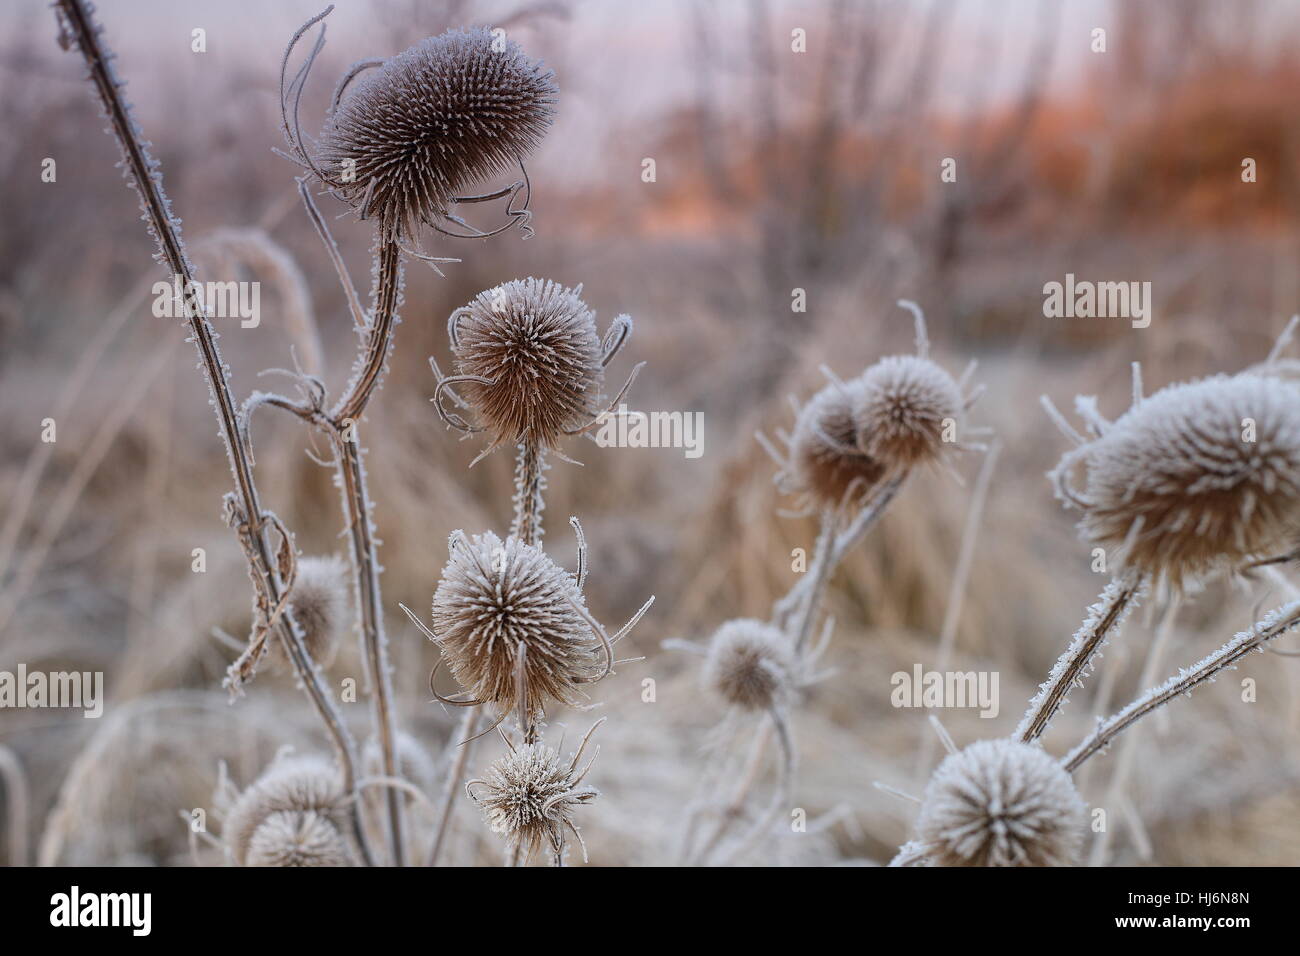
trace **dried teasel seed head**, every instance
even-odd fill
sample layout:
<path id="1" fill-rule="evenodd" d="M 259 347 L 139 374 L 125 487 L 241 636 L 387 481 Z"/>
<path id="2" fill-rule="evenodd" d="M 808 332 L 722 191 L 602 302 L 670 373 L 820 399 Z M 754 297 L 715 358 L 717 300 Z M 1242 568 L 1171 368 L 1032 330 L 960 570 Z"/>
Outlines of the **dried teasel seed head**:
<path id="1" fill-rule="evenodd" d="M 342 635 L 347 629 L 351 612 L 349 568 L 338 556 L 313 557 L 299 559 L 297 575 L 290 597 L 296 622 L 300 625 L 306 647 L 314 662 L 323 668 L 329 667 L 337 653 Z M 292 672 L 292 667 L 279 640 L 275 638 L 268 643 L 268 661 L 279 672 Z"/>
<path id="2" fill-rule="evenodd" d="M 885 469 L 879 460 L 863 452 L 857 442 L 858 427 L 854 415 L 855 407 L 863 398 L 862 383 L 855 379 L 844 383 L 836 382 L 829 384 L 810 398 L 800 411 L 791 436 L 788 463 L 778 479 L 782 492 L 804 495 L 808 503 L 819 509 L 836 508 L 862 500 L 884 475 Z"/>
<path id="3" fill-rule="evenodd" d="M 769 624 L 755 619 L 734 619 L 723 624 L 715 633 L 710 641 L 704 667 L 704 683 L 726 702 L 746 710 L 765 710 L 782 702 L 793 688 L 794 656 L 790 643 L 781 631 Z"/>
<path id="4" fill-rule="evenodd" d="M 295 812 L 277 811 L 268 815 L 251 835 L 244 865 L 256 867 L 344 867 L 352 865 L 350 853 L 336 822 L 315 811 Z"/>
<path id="5" fill-rule="evenodd" d="M 1007 739 L 979 741 L 943 760 L 927 785 L 917 823 L 919 842 L 925 847 L 927 863 L 940 866 L 1067 866 L 1076 863 L 1086 831 L 1086 809 L 1071 779 L 1060 763 L 1038 746 Z"/>
<path id="6" fill-rule="evenodd" d="M 459 375 L 474 376 L 460 387 L 496 443 L 530 442 L 552 448 L 564 432 L 587 425 L 600 411 L 599 401 L 604 380 L 601 343 L 593 313 L 578 296 L 582 288 L 570 289 L 549 280 L 531 278 L 510 281 L 481 293 L 454 317 L 454 350 Z"/>
<path id="7" fill-rule="evenodd" d="M 960 424 L 964 403 L 959 385 L 942 367 L 925 357 L 902 355 L 884 358 L 866 370 L 860 378 L 860 393 L 853 412 L 858 426 L 857 443 L 861 451 L 889 469 L 905 470 L 938 458 L 945 449 L 945 430 L 948 423 Z"/>
<path id="8" fill-rule="evenodd" d="M 478 804 L 492 830 L 505 835 L 509 851 L 520 851 L 524 863 L 543 845 L 559 856 L 565 844 L 566 831 L 575 835 L 581 845 L 581 838 L 573 821 L 573 813 L 577 806 L 588 803 L 600 794 L 595 788 L 581 785 L 587 770 L 577 768 L 582 749 L 568 762 L 556 750 L 539 742 L 521 746 L 492 763 L 482 778 L 467 783 L 467 789 Z"/>
<path id="9" fill-rule="evenodd" d="M 454 30 L 424 40 L 358 77 L 322 132 L 316 163 L 337 195 L 403 234 L 413 234 L 421 222 L 434 223 L 445 217 L 454 198 L 472 185 L 507 171 L 535 149 L 551 123 L 557 90 L 553 74 L 528 58 L 517 44 L 482 28 Z"/>
<path id="10" fill-rule="evenodd" d="M 225 844 L 238 864 L 252 866 L 342 866 L 352 864 L 351 848 L 344 835 L 346 826 L 346 801 L 339 772 L 333 763 L 321 757 L 287 757 L 274 763 L 237 798 L 225 820 L 222 833 Z"/>
<path id="11" fill-rule="evenodd" d="M 1300 532 L 1300 387 L 1275 377 L 1241 374 L 1170 386 L 1142 400 L 1112 424 L 1103 423 L 1098 437 L 1066 454 L 1051 475 L 1059 498 L 1083 511 L 1080 530 L 1086 540 L 1119 557 L 1125 565 L 1177 584 L 1220 567 L 1234 567 L 1294 547 Z M 1071 487 L 1071 477 L 1080 463 L 1084 466 L 1082 489 Z"/>
<path id="12" fill-rule="evenodd" d="M 432 625 L 445 661 L 459 684 L 478 702 L 494 704 L 502 714 L 514 710 L 519 704 L 520 685 L 518 661 L 523 654 L 522 683 L 526 691 L 525 709 L 529 719 L 539 718 L 550 700 L 581 707 L 580 686 L 600 678 L 608 665 L 604 646 L 578 608 L 586 606 L 573 575 L 556 565 L 541 549 L 510 536 L 503 541 L 491 532 L 468 537 L 458 532 L 452 536 L 449 558 L 432 601 Z"/>

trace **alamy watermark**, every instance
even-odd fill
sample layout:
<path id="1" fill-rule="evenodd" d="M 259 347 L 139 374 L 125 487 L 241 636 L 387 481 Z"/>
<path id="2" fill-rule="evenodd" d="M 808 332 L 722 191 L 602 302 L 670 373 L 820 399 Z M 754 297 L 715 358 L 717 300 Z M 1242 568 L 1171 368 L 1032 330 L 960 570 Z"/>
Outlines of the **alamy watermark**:
<path id="1" fill-rule="evenodd" d="M 15 671 L 0 671 L 0 709 L 55 708 L 82 709 L 84 718 L 98 719 L 103 713 L 103 672 L 56 672 L 28 671 L 26 665 L 20 663 Z"/>
<path id="2" fill-rule="evenodd" d="M 260 323 L 260 283 L 256 281 L 199 282 L 186 280 L 177 273 L 170 284 L 164 280 L 154 283 L 151 290 L 155 297 L 152 308 L 153 316 L 161 318 L 190 318 L 189 301 L 194 301 L 208 318 L 240 318 L 241 328 L 256 328 Z"/>
<path id="3" fill-rule="evenodd" d="M 1105 281 L 1101 282 L 1077 281 L 1073 273 L 1067 273 L 1064 283 L 1050 280 L 1043 287 L 1043 315 L 1049 318 L 1129 318 L 1133 328 L 1147 328 L 1152 318 L 1151 281 Z"/>
<path id="4" fill-rule="evenodd" d="M 912 672 L 900 671 L 891 675 L 891 704 L 896 708 L 979 708 L 980 718 L 996 718 L 1000 712 L 999 695 L 999 672 L 983 672 L 925 671 L 919 663 L 914 665 Z"/>
<path id="5" fill-rule="evenodd" d="M 661 411 L 647 412 L 630 410 L 626 404 L 619 404 L 617 411 L 605 412 L 593 436 L 597 444 L 604 447 L 641 448 L 682 448 L 687 459 L 699 458 L 703 453 L 703 412 Z"/>

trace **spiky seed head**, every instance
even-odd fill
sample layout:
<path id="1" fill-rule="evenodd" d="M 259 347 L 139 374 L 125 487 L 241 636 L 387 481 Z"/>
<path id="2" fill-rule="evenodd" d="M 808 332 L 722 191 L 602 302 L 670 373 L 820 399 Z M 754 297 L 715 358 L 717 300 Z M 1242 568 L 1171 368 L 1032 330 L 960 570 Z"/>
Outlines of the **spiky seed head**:
<path id="1" fill-rule="evenodd" d="M 333 763 L 322 757 L 286 757 L 276 761 L 237 798 L 225 820 L 222 833 L 225 844 L 238 864 L 270 866 L 338 866 L 352 864 L 352 855 L 345 833 L 346 801 L 339 772 Z"/>
<path id="2" fill-rule="evenodd" d="M 706 685 L 726 702 L 746 710 L 765 710 L 781 702 L 793 688 L 794 657 L 789 641 L 777 628 L 756 619 L 734 619 L 723 624 L 711 638 L 705 663 L 704 676 Z"/>
<path id="3" fill-rule="evenodd" d="M 1300 387 L 1275 377 L 1244 374 L 1169 386 L 1143 400 L 1107 428 L 1096 440 L 1067 454 L 1052 475 L 1059 497 L 1083 510 L 1080 528 L 1085 540 L 1123 559 L 1125 564 L 1176 584 L 1219 567 L 1238 567 L 1251 560 L 1293 548 L 1300 531 Z M 1070 474 L 1081 460 L 1086 468 L 1081 492 L 1069 487 Z"/>
<path id="4" fill-rule="evenodd" d="M 449 211 L 452 199 L 474 184 L 505 172 L 534 150 L 552 121 L 557 90 L 553 74 L 529 59 L 515 42 L 496 37 L 486 28 L 450 31 L 423 41 L 359 76 L 329 119 L 321 136 L 317 163 L 336 193 L 357 208 L 366 205 L 366 214 L 406 235 L 414 233 L 422 221 L 435 223 Z"/>
<path id="5" fill-rule="evenodd" d="M 604 380 L 601 343 L 593 313 L 579 297 L 580 289 L 569 289 L 553 281 L 530 278 L 510 281 L 478 294 L 459 315 L 454 348 L 458 372 L 492 381 L 491 385 L 470 380 L 460 387 L 496 443 L 532 442 L 552 448 L 564 432 L 588 424 L 600 410 L 599 403 Z"/>
<path id="6" fill-rule="evenodd" d="M 858 428 L 857 443 L 862 452 L 891 469 L 906 469 L 937 459 L 945 449 L 945 427 L 948 422 L 959 424 L 963 411 L 963 398 L 957 382 L 937 363 L 919 356 L 901 355 L 884 358 L 866 370 L 860 378 L 861 388 L 854 412 Z"/>
<path id="7" fill-rule="evenodd" d="M 819 509 L 836 508 L 861 500 L 880 481 L 885 469 L 879 460 L 863 452 L 857 442 L 857 424 L 854 415 L 855 407 L 862 399 L 862 382 L 856 379 L 847 382 L 829 384 L 814 395 L 801 409 L 793 429 L 788 465 L 778 479 L 782 490 L 788 493 L 805 495 L 809 503 Z"/>
<path id="8" fill-rule="evenodd" d="M 566 829 L 576 833 L 572 815 L 577 806 L 588 803 L 600 794 L 595 788 L 583 786 L 578 778 L 581 772 L 574 764 L 565 761 L 556 750 L 539 742 L 519 747 L 492 763 L 481 780 L 472 782 L 471 790 L 492 830 L 505 835 L 510 849 L 520 848 L 525 863 L 539 847 L 548 846 L 558 853 L 564 844 Z"/>
<path id="9" fill-rule="evenodd" d="M 919 840 L 927 849 L 928 862 L 940 866 L 1067 866 L 1076 863 L 1086 830 L 1086 810 L 1067 771 L 1040 747 L 1008 739 L 982 740 L 944 759 L 934 773 L 926 789 L 917 823 Z"/>
<path id="10" fill-rule="evenodd" d="M 313 556 L 299 559 L 296 578 L 290 597 L 295 619 L 301 628 L 306 648 L 314 661 L 323 668 L 328 668 L 336 656 L 343 634 L 347 629 L 351 612 L 350 589 L 351 585 L 347 564 L 337 556 Z M 267 656 L 272 667 L 279 672 L 291 672 L 292 668 L 280 641 L 274 638 L 269 642 Z"/>
<path id="11" fill-rule="evenodd" d="M 509 536 L 503 541 L 490 531 L 478 536 L 453 535 L 450 555 L 432 601 L 432 627 L 452 675 L 475 700 L 494 704 L 503 714 L 518 706 L 517 662 L 524 653 L 525 708 L 530 719 L 539 718 L 551 700 L 575 706 L 582 705 L 581 685 L 599 678 L 607 662 L 603 646 L 575 604 L 586 609 L 574 576 L 558 566 L 539 548 Z"/>
<path id="12" fill-rule="evenodd" d="M 336 823 L 316 811 L 295 812 L 278 811 L 268 815 L 251 836 L 244 865 L 255 867 L 345 867 L 351 865 L 350 853 Z"/>

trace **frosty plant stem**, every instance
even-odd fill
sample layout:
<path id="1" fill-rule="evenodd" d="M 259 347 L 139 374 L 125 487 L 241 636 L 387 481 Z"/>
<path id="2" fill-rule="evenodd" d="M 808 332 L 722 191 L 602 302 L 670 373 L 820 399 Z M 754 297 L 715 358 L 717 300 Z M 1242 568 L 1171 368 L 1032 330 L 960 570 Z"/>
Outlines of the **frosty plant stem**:
<path id="1" fill-rule="evenodd" d="M 1120 628 L 1125 618 L 1147 586 L 1148 578 L 1139 572 L 1128 571 L 1113 579 L 1104 590 L 1070 644 L 1053 667 L 1047 680 L 1032 700 L 1014 735 L 1019 740 L 1026 743 L 1032 742 L 1042 735 L 1064 703 L 1073 687 L 1080 683 L 1095 655 L 1112 633 Z"/>
<path id="2" fill-rule="evenodd" d="M 1234 638 L 1190 668 L 1185 668 L 1159 686 L 1155 687 L 1109 718 L 1099 723 L 1092 733 L 1069 753 L 1062 762 L 1067 771 L 1074 772 L 1090 757 L 1104 750 L 1122 732 L 1144 716 L 1183 694 L 1188 694 L 1202 684 L 1213 679 L 1221 671 L 1234 665 L 1251 651 L 1261 651 L 1268 642 L 1300 626 L 1300 601 L 1294 601 L 1276 609 L 1250 629 L 1238 633 Z"/>
<path id="3" fill-rule="evenodd" d="M 514 513 L 510 533 L 529 545 L 538 545 L 542 536 L 542 514 L 544 507 L 543 495 L 545 488 L 544 472 L 546 468 L 544 450 L 538 442 L 529 438 L 518 445 L 515 480 Z"/>
<path id="4" fill-rule="evenodd" d="M 338 438 L 336 472 L 343 497 L 344 515 L 350 535 L 361 628 L 361 644 L 370 680 L 374 722 L 379 741 L 384 776 L 400 777 L 396 754 L 396 725 L 387 642 L 383 620 L 378 561 L 371 517 L 372 505 L 367 488 L 363 452 L 357 425 L 382 377 L 390 349 L 401 293 L 402 275 L 400 250 L 394 237 L 380 237 L 375 257 L 375 281 L 373 301 L 363 350 L 349 386 L 331 414 L 334 433 Z M 403 796 L 397 789 L 386 788 L 392 862 L 397 866 L 404 865 Z"/>
<path id="5" fill-rule="evenodd" d="M 362 854 L 368 863 L 373 861 L 360 820 L 361 804 L 356 789 L 355 746 L 303 643 L 290 605 L 285 604 L 284 583 L 267 536 L 268 513 L 262 509 L 225 368 L 216 345 L 216 335 L 197 296 L 193 269 L 180 238 L 179 221 L 172 216 L 156 161 L 151 158 L 121 95 L 123 85 L 116 77 L 86 4 L 80 0 L 58 0 L 65 31 L 71 34 L 82 54 L 114 134 L 123 153 L 123 164 L 130 181 L 139 192 L 149 229 L 159 246 L 158 259 L 182 280 L 187 321 L 205 373 L 236 484 L 238 505 L 247 524 L 248 538 L 257 560 L 250 567 L 265 607 L 281 609 L 273 624 L 303 687 L 321 717 L 337 751 L 345 790 L 353 795 L 352 822 Z"/>

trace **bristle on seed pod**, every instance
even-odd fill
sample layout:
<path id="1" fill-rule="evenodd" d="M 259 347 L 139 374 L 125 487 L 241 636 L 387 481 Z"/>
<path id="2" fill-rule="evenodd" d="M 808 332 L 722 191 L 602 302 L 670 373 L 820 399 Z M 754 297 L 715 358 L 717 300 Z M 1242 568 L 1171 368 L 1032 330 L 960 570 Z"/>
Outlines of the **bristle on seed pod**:
<path id="1" fill-rule="evenodd" d="M 344 836 L 346 825 L 346 801 L 339 772 L 331 762 L 321 757 L 289 757 L 275 762 L 237 798 L 226 818 L 222 832 L 223 839 L 236 863 L 248 866 L 352 866 L 353 856 L 348 840 Z"/>
<path id="2" fill-rule="evenodd" d="M 800 410 L 791 436 L 788 463 L 777 479 L 782 492 L 801 495 L 805 502 L 818 510 L 851 506 L 865 499 L 886 472 L 879 460 L 863 452 L 857 443 L 858 429 L 854 408 L 863 400 L 861 381 L 855 379 L 847 382 L 832 382 L 815 394 Z"/>
<path id="3" fill-rule="evenodd" d="M 918 356 L 901 355 L 884 358 L 866 370 L 861 377 L 854 415 L 857 426 L 857 444 L 861 452 L 890 470 L 904 470 L 935 460 L 954 443 L 964 410 L 964 402 L 959 385 L 941 366 L 929 359 Z"/>
<path id="4" fill-rule="evenodd" d="M 529 278 L 510 281 L 481 293 L 452 317 L 453 349 L 466 400 L 476 412 L 479 422 L 493 437 L 493 444 L 527 442 L 553 448 L 564 433 L 585 427 L 599 414 L 604 377 L 601 342 L 593 313 L 579 297 L 579 291 L 548 280 Z"/>
<path id="5" fill-rule="evenodd" d="M 1278 378 L 1243 373 L 1170 386 L 1142 400 L 1112 424 L 1096 418 L 1096 438 L 1067 453 L 1050 475 L 1060 499 L 1083 512 L 1080 529 L 1087 542 L 1101 547 L 1128 566 L 1177 585 L 1220 567 L 1235 568 L 1278 551 L 1292 549 L 1300 532 L 1300 387 Z M 1080 464 L 1084 471 L 1081 488 L 1071 484 Z"/>
<path id="6" fill-rule="evenodd" d="M 917 824 L 918 842 L 925 850 L 924 862 L 930 865 L 961 867 L 1012 867 L 1067 866 L 1076 864 L 1086 831 L 1086 809 L 1069 775 L 1058 762 L 1038 746 L 1005 739 L 980 741 L 944 759 L 933 775 L 925 791 Z"/>
<path id="7" fill-rule="evenodd" d="M 432 629 L 449 670 L 474 701 L 493 704 L 503 715 L 518 708 L 523 693 L 527 719 L 538 719 L 550 701 L 582 706 L 581 686 L 602 678 L 612 664 L 610 649 L 594 632 L 574 576 L 555 564 L 541 549 L 509 536 L 503 541 L 491 532 L 467 537 L 459 532 L 453 535 L 448 559 L 432 601 Z"/>
<path id="8" fill-rule="evenodd" d="M 704 683 L 725 702 L 747 711 L 766 710 L 783 702 L 793 688 L 794 653 L 787 638 L 775 627 L 755 619 L 735 619 L 725 623 L 715 632 L 709 644 L 704 666 Z"/>
<path id="9" fill-rule="evenodd" d="M 450 31 L 421 42 L 358 77 L 330 117 L 321 136 L 316 163 L 334 192 L 369 218 L 376 218 L 405 235 L 413 234 L 421 223 L 435 223 L 446 217 L 454 200 L 470 186 L 502 173 L 522 161 L 537 146 L 552 121 L 557 90 L 553 74 L 528 58 L 516 43 L 483 28 Z"/>

